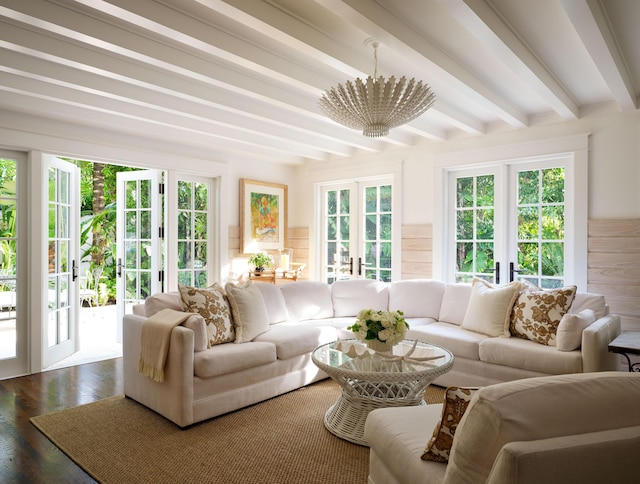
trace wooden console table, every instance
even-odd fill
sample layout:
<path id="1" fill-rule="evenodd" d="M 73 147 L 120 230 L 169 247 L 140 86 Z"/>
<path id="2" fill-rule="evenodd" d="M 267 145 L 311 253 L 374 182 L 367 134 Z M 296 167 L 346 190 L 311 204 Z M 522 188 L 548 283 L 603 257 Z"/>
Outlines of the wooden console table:
<path id="1" fill-rule="evenodd" d="M 622 333 L 609 343 L 608 348 L 609 352 L 621 354 L 626 358 L 630 372 L 640 372 L 640 362 L 632 363 L 629 354 L 640 355 L 640 332 L 627 331 Z"/>
<path id="2" fill-rule="evenodd" d="M 272 270 L 267 270 L 259 272 L 249 271 L 248 275 L 249 279 L 258 282 L 269 282 L 275 284 L 277 279 L 289 279 L 296 281 L 302 271 L 307 265 L 303 263 L 291 263 L 291 268 L 287 270 L 279 268 Z"/>

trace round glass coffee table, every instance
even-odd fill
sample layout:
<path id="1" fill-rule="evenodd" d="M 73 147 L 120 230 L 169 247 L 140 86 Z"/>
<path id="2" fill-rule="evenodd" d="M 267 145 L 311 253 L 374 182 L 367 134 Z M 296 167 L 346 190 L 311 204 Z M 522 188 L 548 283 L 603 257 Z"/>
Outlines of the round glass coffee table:
<path id="1" fill-rule="evenodd" d="M 423 396 L 426 388 L 434 379 L 450 370 L 453 365 L 454 357 L 448 350 L 434 345 L 409 340 L 405 340 L 394 347 L 392 354 L 372 352 L 362 342 L 355 340 L 346 340 L 321 345 L 312 352 L 312 360 L 317 366 L 340 384 L 342 391 L 337 401 L 327 411 L 324 418 L 325 427 L 336 436 L 360 445 L 369 446 L 364 437 L 364 425 L 369 412 L 377 408 L 397 406 L 412 406 L 424 404 Z"/>

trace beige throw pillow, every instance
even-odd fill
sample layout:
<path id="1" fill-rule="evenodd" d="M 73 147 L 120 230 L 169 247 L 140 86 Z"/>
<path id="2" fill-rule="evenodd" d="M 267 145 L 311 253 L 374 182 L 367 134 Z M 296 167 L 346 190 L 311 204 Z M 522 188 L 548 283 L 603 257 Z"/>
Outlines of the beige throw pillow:
<path id="1" fill-rule="evenodd" d="M 509 338 L 509 325 L 512 308 L 520 288 L 520 283 L 515 281 L 505 285 L 496 286 L 482 279 L 473 278 L 471 295 L 462 324 L 462 328 L 494 337 L 500 336 Z"/>
<path id="2" fill-rule="evenodd" d="M 513 308 L 511 316 L 510 331 L 512 335 L 550 346 L 556 346 L 556 335 L 558 326 L 563 316 L 569 311 L 577 290 L 575 285 L 561 288 L 546 290 L 530 290 L 521 292 Z"/>
<path id="3" fill-rule="evenodd" d="M 594 311 L 590 309 L 586 309 L 577 314 L 565 314 L 560 321 L 557 329 L 556 342 L 556 346 L 559 351 L 572 351 L 578 349 L 581 345 L 582 337 L 582 333 L 585 328 L 596 321 L 596 315 Z"/>
<path id="4" fill-rule="evenodd" d="M 422 460 L 427 460 L 439 462 L 448 462 L 456 430 L 477 388 L 448 387 L 445 391 L 445 397 L 440 422 L 436 426 L 432 436 L 428 442 L 424 452 L 421 456 Z"/>
<path id="5" fill-rule="evenodd" d="M 238 284 L 227 283 L 225 287 L 229 301 L 230 306 L 236 331 L 235 343 L 242 343 L 251 341 L 259 335 L 269 330 L 269 319 L 266 307 L 260 291 L 250 280 L 244 283 Z"/>
<path id="6" fill-rule="evenodd" d="M 188 312 L 199 313 L 204 319 L 206 324 L 207 338 L 207 346 L 210 347 L 215 345 L 234 341 L 235 337 L 235 331 L 232 323 L 230 310 L 226 295 L 223 289 L 218 283 L 214 283 L 213 285 L 207 288 L 198 288 L 187 286 L 179 285 L 179 291 L 182 301 L 184 311 Z"/>

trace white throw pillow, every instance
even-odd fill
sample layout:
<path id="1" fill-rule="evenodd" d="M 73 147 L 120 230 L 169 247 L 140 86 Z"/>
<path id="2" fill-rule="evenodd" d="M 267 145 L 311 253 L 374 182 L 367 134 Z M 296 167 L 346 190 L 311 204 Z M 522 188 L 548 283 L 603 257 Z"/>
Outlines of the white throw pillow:
<path id="1" fill-rule="evenodd" d="M 590 309 L 586 309 L 577 314 L 568 313 L 563 316 L 557 328 L 556 343 L 557 349 L 561 351 L 572 351 L 577 349 L 581 346 L 582 334 L 583 330 L 596 320 L 596 315 L 594 311 Z"/>
<path id="2" fill-rule="evenodd" d="M 249 342 L 259 335 L 269 330 L 269 318 L 263 298 L 259 289 L 249 280 L 244 283 L 239 284 L 227 283 L 225 287 L 230 306 L 236 333 L 235 343 L 242 343 Z"/>
<path id="3" fill-rule="evenodd" d="M 496 286 L 482 279 L 474 278 L 472 284 L 471 295 L 462 325 L 462 328 L 494 337 L 510 337 L 509 326 L 512 307 L 519 294 L 520 283 L 515 281 L 505 285 Z"/>

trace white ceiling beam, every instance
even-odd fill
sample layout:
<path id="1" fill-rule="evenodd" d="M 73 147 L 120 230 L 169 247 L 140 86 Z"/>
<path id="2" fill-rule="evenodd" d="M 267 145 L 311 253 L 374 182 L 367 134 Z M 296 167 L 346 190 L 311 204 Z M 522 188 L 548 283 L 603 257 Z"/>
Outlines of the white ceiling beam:
<path id="1" fill-rule="evenodd" d="M 287 126 L 291 126 L 291 132 L 305 132 L 309 135 L 322 137 L 330 142 L 338 142 L 359 150 L 372 151 L 378 148 L 379 143 L 327 123 L 326 118 L 316 111 L 315 102 L 297 95 L 295 91 L 264 83 L 254 78 L 243 78 L 236 72 L 224 67 L 206 65 L 197 72 L 188 69 L 196 64 L 197 58 L 188 63 L 189 54 L 182 52 L 184 69 L 173 67 L 169 62 L 146 59 L 147 63 L 131 61 L 98 49 L 88 50 L 81 45 L 62 41 L 50 36 L 45 39 L 38 31 L 28 32 L 8 23 L 1 23 L 0 38 L 5 41 L 4 48 L 27 51 L 31 55 L 77 69 L 99 74 L 110 79 L 116 78 L 123 82 L 160 92 L 176 94 L 190 92 L 189 99 L 198 96 L 232 112 L 253 116 L 265 122 L 282 125 L 274 116 L 274 109 L 286 111 Z M 219 91 L 214 87 L 220 87 L 242 96 L 241 98 Z M 36 49 L 43 46 L 47 50 L 39 53 Z M 31 51 L 21 46 L 32 46 Z"/>
<path id="2" fill-rule="evenodd" d="M 617 46 L 615 38 L 611 31 L 609 22 L 601 7 L 600 2 L 596 0 L 560 0 L 571 22 L 574 26 L 584 45 L 605 82 L 609 87 L 614 98 L 623 111 L 637 109 L 637 104 L 632 81 L 624 59 Z"/>
<path id="3" fill-rule="evenodd" d="M 526 127 L 528 123 L 527 115 L 490 88 L 448 55 L 426 39 L 418 34 L 383 7 L 373 0 L 315 0 L 330 10 L 345 18 L 382 43 L 402 52 L 411 61 L 427 65 L 448 81 L 460 96 L 464 96 L 493 113 L 502 120 L 515 127 Z"/>
<path id="4" fill-rule="evenodd" d="M 0 71 L 0 87 L 6 92 L 14 92 L 30 96 L 36 101 L 45 100 L 81 108 L 88 112 L 110 114 L 125 119 L 133 119 L 147 122 L 151 125 L 167 127 L 180 132 L 191 132 L 210 139 L 213 146 L 222 140 L 256 150 L 270 150 L 283 156 L 291 152 L 297 156 L 324 161 L 326 157 L 322 150 L 307 146 L 302 142 L 287 142 L 252 133 L 244 132 L 232 126 L 226 126 L 209 119 L 200 119 L 192 115 L 148 105 L 131 103 L 130 100 L 107 98 L 91 93 L 77 91 L 68 86 L 46 83 L 39 79 L 20 76 L 12 72 Z"/>
<path id="5" fill-rule="evenodd" d="M 225 2 L 218 0 L 196 0 L 201 4 L 250 27 L 264 35 L 313 58 L 313 62 L 319 62 L 348 76 L 365 78 L 371 74 L 366 72 L 371 68 L 371 59 L 364 59 L 356 52 L 346 48 L 333 39 L 314 29 L 310 29 L 307 24 L 265 2 L 244 2 L 240 0 L 229 0 Z M 429 139 L 444 140 L 440 136 L 441 130 L 435 129 L 425 133 Z M 323 91 L 336 83 L 328 82 L 322 85 Z M 463 125 L 467 118 L 462 117 L 455 122 Z M 438 110 L 443 103 L 439 102 L 432 110 Z M 393 138 L 386 137 L 390 142 L 394 143 Z M 465 126 L 469 130 L 474 130 L 472 126 Z M 186 0 L 180 0 L 180 4 Z M 265 17 L 269 22 L 264 21 Z M 123 2 L 127 0 L 117 0 Z"/>
<path id="6" fill-rule="evenodd" d="M 443 7 L 461 24 L 486 48 L 498 58 L 534 92 L 556 112 L 565 119 L 578 119 L 579 109 L 575 101 L 530 50 L 499 17 L 488 3 L 482 0 L 439 0 Z"/>

